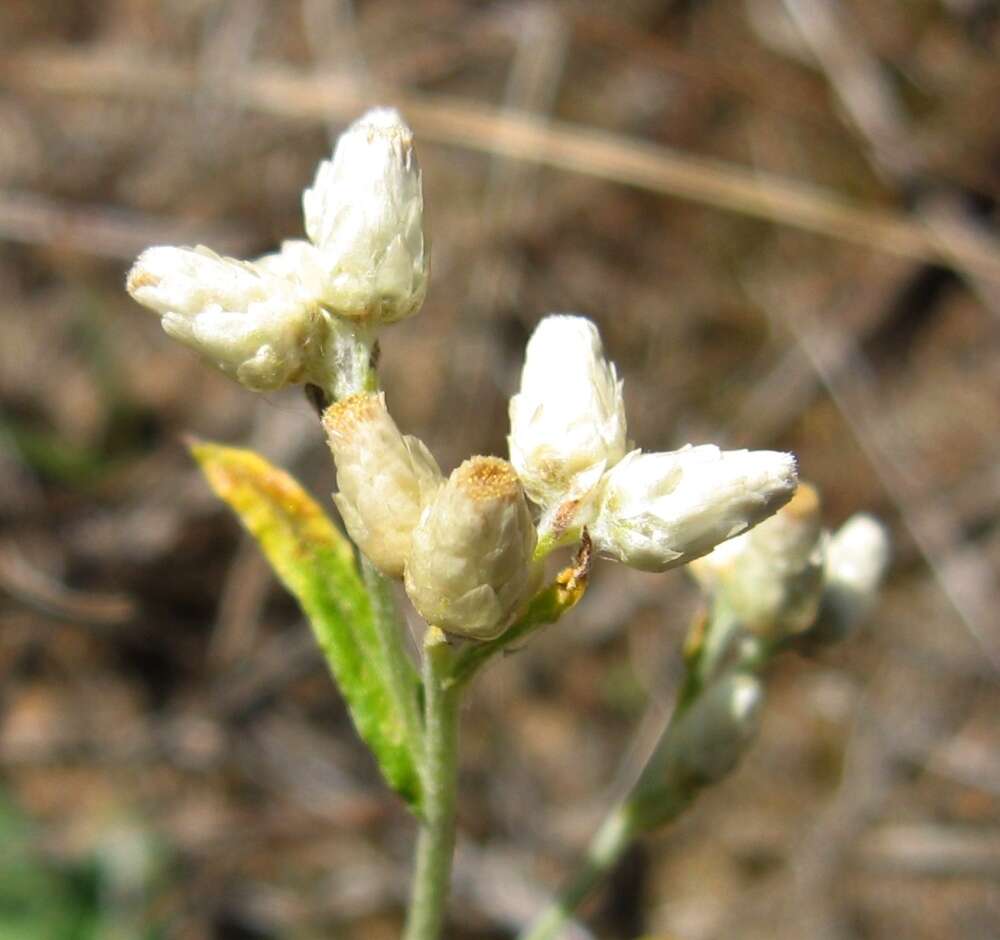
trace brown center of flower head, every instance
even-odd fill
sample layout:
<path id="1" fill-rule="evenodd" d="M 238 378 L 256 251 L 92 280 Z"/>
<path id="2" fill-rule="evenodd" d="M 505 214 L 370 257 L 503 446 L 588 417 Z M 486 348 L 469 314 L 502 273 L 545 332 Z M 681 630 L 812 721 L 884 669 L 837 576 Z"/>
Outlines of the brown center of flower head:
<path id="1" fill-rule="evenodd" d="M 329 406 L 323 415 L 323 426 L 332 440 L 348 440 L 361 425 L 374 419 L 379 412 L 379 397 L 376 393 L 361 392 L 346 397 Z"/>
<path id="2" fill-rule="evenodd" d="M 520 485 L 518 478 L 513 468 L 507 461 L 497 457 L 475 456 L 465 461 L 459 468 L 456 474 L 456 483 L 467 496 L 476 501 L 510 498 L 516 494 Z"/>

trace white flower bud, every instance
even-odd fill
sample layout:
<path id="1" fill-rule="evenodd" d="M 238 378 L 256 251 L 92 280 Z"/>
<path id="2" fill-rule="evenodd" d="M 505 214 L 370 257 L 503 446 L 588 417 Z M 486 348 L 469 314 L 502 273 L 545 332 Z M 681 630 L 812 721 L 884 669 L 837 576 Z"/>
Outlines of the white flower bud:
<path id="1" fill-rule="evenodd" d="M 733 770 L 755 737 L 759 728 L 764 694 L 763 683 L 754 676 L 745 673 L 725 676 L 711 685 L 694 703 L 663 742 L 664 773 L 698 785 L 705 785 L 717 782 Z"/>
<path id="2" fill-rule="evenodd" d="M 422 228 L 423 201 L 420 169 L 414 151 L 411 131 L 394 109 L 381 108 L 367 112 L 338 138 L 332 159 L 321 164 L 312 187 L 303 194 L 306 234 L 323 255 L 326 276 L 319 300 L 339 316 L 385 323 L 402 319 L 417 312 L 425 296 L 429 261 Z"/>
<path id="3" fill-rule="evenodd" d="M 868 514 L 857 514 L 846 521 L 830 540 L 826 563 L 826 580 L 819 617 L 809 638 L 830 643 L 841 639 L 849 633 L 870 613 L 876 599 L 878 590 L 888 568 L 891 554 L 891 545 L 887 529 L 881 522 Z"/>
<path id="4" fill-rule="evenodd" d="M 309 241 L 285 241 L 280 251 L 250 262 L 224 258 L 203 247 L 189 248 L 156 247 L 143 252 L 128 276 L 127 288 L 136 300 L 160 313 L 165 331 L 200 352 L 221 370 L 255 391 L 272 391 L 290 383 L 312 382 L 339 399 L 364 385 L 378 325 L 410 316 L 420 308 L 426 289 L 428 258 L 423 239 L 421 178 L 412 147 L 412 134 L 393 109 L 369 111 L 340 137 L 332 159 L 320 165 L 314 186 L 303 197 Z"/>
<path id="5" fill-rule="evenodd" d="M 322 419 L 336 464 L 338 491 L 334 498 L 348 532 L 360 549 L 380 571 L 391 577 L 401 577 L 410 551 L 411 536 L 423 510 L 444 481 L 436 462 L 426 447 L 416 438 L 402 435 L 387 410 L 383 393 L 360 393 L 339 401 L 326 410 Z"/>
<path id="6" fill-rule="evenodd" d="M 814 487 L 802 482 L 790 502 L 750 531 L 721 545 L 708 555 L 691 564 L 692 574 L 710 591 L 718 594 L 745 627 L 755 633 L 776 638 L 804 631 L 814 623 L 818 611 L 823 584 L 827 537 L 822 528 L 819 497 Z"/>
<path id="7" fill-rule="evenodd" d="M 626 423 L 621 383 L 614 366 L 604 358 L 600 336 L 593 323 L 582 317 L 556 314 L 541 320 L 528 343 L 519 392 L 510 401 L 511 432 L 508 438 L 511 460 L 530 498 L 544 507 L 580 497 L 598 481 L 602 472 L 617 463 L 626 452 Z"/>
<path id="8" fill-rule="evenodd" d="M 660 453 L 632 452 L 606 474 L 600 485 L 595 519 L 590 525 L 590 534 L 598 552 L 641 570 L 660 571 L 686 563 L 712 550 L 718 544 L 741 533 L 770 515 L 791 498 L 798 481 L 794 456 L 772 451 L 722 451 L 714 445 L 686 446 L 678 451 Z"/>
<path id="9" fill-rule="evenodd" d="M 537 537 L 522 487 L 511 465 L 500 458 L 478 456 L 468 460 L 455 470 L 426 510 L 414 532 L 405 574 L 406 589 L 411 601 L 428 623 L 447 632 L 482 640 L 494 638 L 506 628 L 535 587 L 536 573 L 532 560 Z"/>
<path id="10" fill-rule="evenodd" d="M 172 337 L 194 349 L 213 362 L 216 367 L 255 391 L 272 391 L 292 382 L 303 381 L 307 370 L 308 338 L 323 328 L 322 317 L 316 307 L 305 301 L 294 283 L 253 264 L 222 257 L 202 246 L 194 248 L 154 247 L 142 253 L 127 276 L 127 289 L 135 300 L 161 314 L 163 329 Z"/>

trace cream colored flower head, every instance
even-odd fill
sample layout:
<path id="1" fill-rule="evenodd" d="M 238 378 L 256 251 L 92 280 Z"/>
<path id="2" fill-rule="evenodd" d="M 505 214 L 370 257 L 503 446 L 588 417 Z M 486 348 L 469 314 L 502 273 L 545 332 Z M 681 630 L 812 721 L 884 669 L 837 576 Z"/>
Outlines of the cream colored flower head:
<path id="1" fill-rule="evenodd" d="M 510 400 L 510 458 L 530 498 L 544 508 L 579 497 L 592 488 L 606 468 L 612 467 L 625 455 L 627 444 L 622 384 L 612 363 L 605 360 L 600 336 L 594 324 L 581 316 L 553 315 L 541 320 L 528 343 L 519 392 Z"/>
<path id="2" fill-rule="evenodd" d="M 322 295 L 323 303 L 340 316 L 390 323 L 416 314 L 425 297 L 429 262 L 423 231 L 423 203 L 421 175 L 414 150 L 412 134 L 395 109 L 382 108 L 369 111 L 339 138 L 332 159 L 321 164 L 312 187 L 303 196 L 306 232 L 323 257 L 327 273 Z"/>
<path id="3" fill-rule="evenodd" d="M 714 445 L 687 446 L 679 450 L 665 453 L 632 452 L 606 474 L 600 485 L 595 514 L 588 527 L 596 549 L 602 554 L 644 571 L 663 571 L 691 561 L 711 551 L 716 545 L 741 533 L 765 519 L 791 498 L 797 484 L 796 460 L 790 454 L 767 451 L 722 451 Z"/>
<path id="4" fill-rule="evenodd" d="M 269 391 L 309 379 L 311 351 L 310 342 L 322 327 L 319 310 L 305 302 L 296 286 L 253 264 L 221 257 L 202 245 L 195 248 L 154 247 L 143 252 L 129 274 L 126 287 L 135 300 L 161 314 L 163 330 L 174 339 L 197 350 L 223 372 L 254 391 Z"/>
<path id="5" fill-rule="evenodd" d="M 710 593 L 718 594 L 746 628 L 757 634 L 780 638 L 805 631 L 815 622 L 823 589 L 828 537 L 822 527 L 819 495 L 812 485 L 801 483 L 791 501 L 747 533 L 720 545 L 710 554 L 692 564 L 691 573 Z"/>
<path id="6" fill-rule="evenodd" d="M 383 393 L 359 393 L 337 402 L 325 411 L 322 422 L 336 463 L 338 491 L 334 498 L 348 533 L 361 550 L 381 572 L 391 577 L 401 577 L 410 551 L 411 537 L 423 511 L 444 481 L 436 461 L 424 444 L 415 437 L 402 435 L 387 410 Z"/>
<path id="7" fill-rule="evenodd" d="M 536 587 L 536 569 L 532 561 L 536 540 L 536 530 L 521 485 L 511 465 L 498 457 L 472 457 L 455 470 L 425 511 L 414 533 L 405 573 L 405 586 L 411 601 L 428 623 L 447 632 L 481 640 L 494 638 L 506 628 Z"/>
<path id="8" fill-rule="evenodd" d="M 142 253 L 127 276 L 127 289 L 135 300 L 159 313 L 166 333 L 201 353 L 222 371 L 255 391 L 270 391 L 296 382 L 312 382 L 328 389 L 337 386 L 331 370 L 347 367 L 362 373 L 368 363 L 345 363 L 342 339 L 350 323 L 369 329 L 417 313 L 425 295 L 428 259 L 423 237 L 421 179 L 409 130 L 394 110 L 380 109 L 367 113 L 340 137 L 332 160 L 321 164 L 313 187 L 304 194 L 307 240 L 286 241 L 278 252 L 250 262 L 224 258 L 204 247 L 154 247 Z"/>
<path id="9" fill-rule="evenodd" d="M 891 543 L 888 531 L 884 524 L 871 515 L 857 514 L 846 521 L 834 534 L 830 540 L 826 559 L 825 582 L 819 616 L 809 637 L 819 642 L 833 642 L 841 640 L 856 629 L 871 612 L 891 561 Z"/>
<path id="10" fill-rule="evenodd" d="M 595 324 L 579 316 L 556 315 L 543 318 L 529 341 L 519 391 L 510 401 L 511 432 L 508 439 L 512 462 L 530 498 L 542 507 L 539 529 L 541 554 L 578 539 L 586 526 L 599 553 L 640 569 L 659 572 L 688 562 L 768 517 L 792 496 L 797 479 L 794 457 L 785 453 L 740 451 L 724 452 L 709 444 L 666 453 L 629 452 L 622 386 L 614 365 L 606 360 Z"/>

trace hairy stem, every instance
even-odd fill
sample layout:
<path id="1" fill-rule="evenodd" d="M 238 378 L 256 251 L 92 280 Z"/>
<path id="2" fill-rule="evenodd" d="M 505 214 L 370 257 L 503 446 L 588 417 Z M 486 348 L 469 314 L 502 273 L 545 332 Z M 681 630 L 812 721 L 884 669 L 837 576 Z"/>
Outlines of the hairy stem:
<path id="1" fill-rule="evenodd" d="M 425 776 L 424 815 L 418 837 L 415 870 L 404 940 L 436 940 L 440 937 L 449 893 L 455 840 L 455 811 L 457 784 L 458 718 L 459 687 L 446 682 L 451 665 L 452 653 L 442 632 L 432 627 L 428 631 L 424 646 L 425 738 Z"/>

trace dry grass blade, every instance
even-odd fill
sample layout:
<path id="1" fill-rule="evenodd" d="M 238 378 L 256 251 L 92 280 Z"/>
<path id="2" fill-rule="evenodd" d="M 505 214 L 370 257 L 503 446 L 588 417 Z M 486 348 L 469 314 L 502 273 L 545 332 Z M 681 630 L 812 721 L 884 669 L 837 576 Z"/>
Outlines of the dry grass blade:
<path id="1" fill-rule="evenodd" d="M 667 147 L 563 122 L 552 122 L 475 103 L 438 96 L 385 92 L 402 108 L 421 138 L 531 161 L 702 203 L 917 260 L 946 264 L 985 278 L 1000 279 L 1000 250 L 992 241 L 946 242 L 932 228 L 892 213 L 862 208 L 827 190 L 721 162 L 690 156 Z M 188 97 L 198 88 L 198 76 L 190 68 L 170 62 L 143 62 L 95 53 L 35 50 L 12 54 L 0 68 L 0 82 L 11 87 L 62 94 L 87 94 L 152 99 Z M 240 106 L 287 117 L 318 121 L 351 117 L 362 104 L 351 84 L 331 82 L 284 68 L 257 68 L 234 74 L 218 93 Z"/>
<path id="2" fill-rule="evenodd" d="M 227 254 L 243 255 L 251 244 L 245 234 L 229 229 L 197 229 L 193 226 L 180 224 L 173 220 L 100 205 L 71 205 L 41 196 L 0 192 L 0 238 L 24 244 L 43 244 L 113 259 L 130 260 L 151 244 L 187 243 L 200 239 L 208 241 Z"/>
<path id="3" fill-rule="evenodd" d="M 136 616 L 136 604 L 132 598 L 120 594 L 94 593 L 71 589 L 31 565 L 12 542 L 0 543 L 0 589 L 32 608 L 69 621 L 100 626 L 113 626 L 126 623 Z"/>

